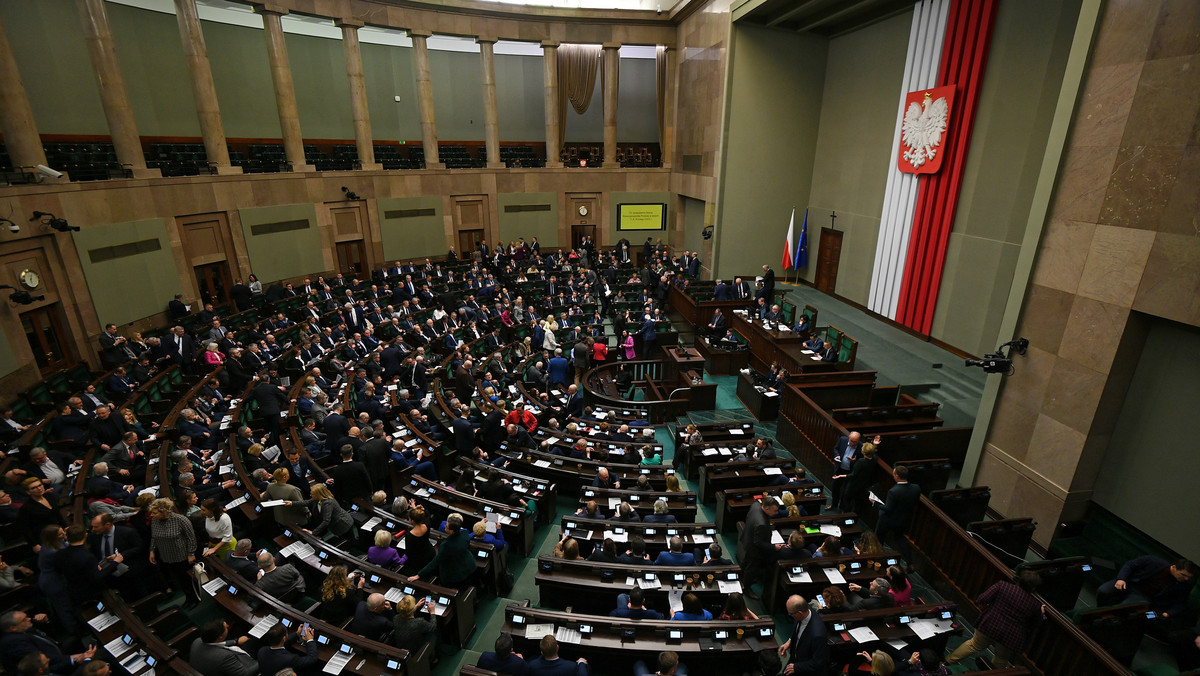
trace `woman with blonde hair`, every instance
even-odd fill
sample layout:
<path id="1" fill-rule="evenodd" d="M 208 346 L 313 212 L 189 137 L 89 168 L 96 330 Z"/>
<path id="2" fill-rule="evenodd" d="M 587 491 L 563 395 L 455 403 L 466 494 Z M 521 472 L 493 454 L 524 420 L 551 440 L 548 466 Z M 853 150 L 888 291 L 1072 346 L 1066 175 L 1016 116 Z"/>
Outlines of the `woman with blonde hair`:
<path id="1" fill-rule="evenodd" d="M 791 491 L 786 491 L 781 494 L 780 498 L 784 507 L 784 511 L 779 513 L 776 518 L 794 518 L 802 515 L 798 506 L 795 504 L 796 500 L 795 496 Z"/>
<path id="2" fill-rule="evenodd" d="M 374 545 L 368 549 L 367 561 L 375 565 L 395 570 L 406 563 L 406 557 L 400 555 L 397 549 L 392 546 L 393 536 L 387 529 L 378 529 L 374 535 Z"/>
<path id="3" fill-rule="evenodd" d="M 319 614 L 321 618 L 327 621 L 340 622 L 353 615 L 359 602 L 363 600 L 362 588 L 366 578 L 358 573 L 353 580 L 348 576 L 346 567 L 341 565 L 333 566 L 321 586 Z"/>
<path id="4" fill-rule="evenodd" d="M 273 507 L 273 514 L 277 523 L 286 527 L 303 527 L 307 525 L 307 511 L 304 506 L 295 503 L 303 502 L 303 496 L 299 488 L 289 483 L 290 473 L 288 469 L 281 467 L 272 472 L 272 481 L 262 493 L 261 499 L 265 501 L 278 500 L 284 501 L 284 504 Z"/>
<path id="5" fill-rule="evenodd" d="M 189 574 L 191 565 L 195 562 L 195 552 L 197 548 L 196 535 L 190 520 L 178 512 L 173 501 L 167 498 L 159 498 L 150 503 L 149 510 L 151 518 L 151 538 L 149 546 L 149 563 L 160 566 L 175 592 L 183 592 L 187 600 L 183 609 L 188 610 L 200 604 Z"/>
<path id="6" fill-rule="evenodd" d="M 870 666 L 870 674 L 873 676 L 892 676 L 895 671 L 895 664 L 891 656 L 881 650 L 876 650 L 872 655 L 864 651 L 857 654 L 864 658 Z"/>
<path id="7" fill-rule="evenodd" d="M 327 532 L 339 537 L 346 537 L 353 530 L 353 520 L 349 513 L 341 507 L 326 485 L 318 483 L 311 488 L 311 500 L 301 500 L 297 503 L 318 516 L 318 522 L 309 532 L 319 537 L 323 537 Z"/>
<path id="8" fill-rule="evenodd" d="M 432 649 L 431 653 L 436 654 L 437 631 L 434 621 L 415 617 L 415 612 L 426 604 L 424 597 L 419 601 L 410 595 L 404 595 L 396 605 L 396 614 L 393 621 L 393 631 L 392 640 L 395 647 L 415 653 L 426 643 L 430 641 Z"/>
<path id="9" fill-rule="evenodd" d="M 666 492 L 682 492 L 679 480 L 676 474 L 668 474 L 665 481 L 666 485 Z"/>

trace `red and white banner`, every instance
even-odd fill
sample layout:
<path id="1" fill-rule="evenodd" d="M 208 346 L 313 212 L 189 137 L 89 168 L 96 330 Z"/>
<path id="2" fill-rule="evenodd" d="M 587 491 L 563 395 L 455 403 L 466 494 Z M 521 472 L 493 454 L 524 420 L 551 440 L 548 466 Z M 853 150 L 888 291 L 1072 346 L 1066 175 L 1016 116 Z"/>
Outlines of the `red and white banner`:
<path id="1" fill-rule="evenodd" d="M 906 97 L 901 125 L 902 132 L 898 152 L 898 168 L 902 173 L 931 174 L 939 170 L 947 150 L 946 141 L 955 89 L 953 84 L 940 87 L 911 92 Z"/>

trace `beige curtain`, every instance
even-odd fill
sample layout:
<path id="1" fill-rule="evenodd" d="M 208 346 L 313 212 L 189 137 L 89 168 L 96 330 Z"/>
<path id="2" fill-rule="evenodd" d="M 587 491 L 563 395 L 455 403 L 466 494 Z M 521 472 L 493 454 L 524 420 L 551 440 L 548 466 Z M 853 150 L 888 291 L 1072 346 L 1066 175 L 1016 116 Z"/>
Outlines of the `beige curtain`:
<path id="1" fill-rule="evenodd" d="M 560 143 L 566 140 L 567 102 L 579 114 L 586 112 L 592 99 L 602 52 L 601 45 L 561 44 L 557 50 Z"/>
<path id="2" fill-rule="evenodd" d="M 659 44 L 656 48 L 656 87 L 658 134 L 661 152 L 665 152 L 666 102 L 666 94 L 670 85 L 668 77 L 667 56 L 667 49 Z"/>

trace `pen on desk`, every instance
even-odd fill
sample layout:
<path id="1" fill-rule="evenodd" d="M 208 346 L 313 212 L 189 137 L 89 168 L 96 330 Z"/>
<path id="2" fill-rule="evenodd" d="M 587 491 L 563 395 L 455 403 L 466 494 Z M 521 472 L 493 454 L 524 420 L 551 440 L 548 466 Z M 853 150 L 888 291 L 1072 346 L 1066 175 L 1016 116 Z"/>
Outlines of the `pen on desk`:
<path id="1" fill-rule="evenodd" d="M 362 668 L 365 664 L 367 658 L 363 658 L 358 664 L 355 669 L 358 670 Z"/>

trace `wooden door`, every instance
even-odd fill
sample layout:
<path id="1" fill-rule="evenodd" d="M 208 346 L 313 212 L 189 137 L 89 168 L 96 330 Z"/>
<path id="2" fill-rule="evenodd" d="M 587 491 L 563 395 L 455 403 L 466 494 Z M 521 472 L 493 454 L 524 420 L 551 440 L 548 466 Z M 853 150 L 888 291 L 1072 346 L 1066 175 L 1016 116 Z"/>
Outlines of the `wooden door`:
<path id="1" fill-rule="evenodd" d="M 70 349 L 71 339 L 66 333 L 60 305 L 58 303 L 22 313 L 21 322 L 36 364 L 44 377 L 69 367 L 76 363 Z"/>
<path id="2" fill-rule="evenodd" d="M 211 303 L 215 306 L 225 305 L 230 302 L 229 291 L 232 286 L 228 262 L 218 262 L 195 266 L 194 270 L 198 291 L 203 304 Z"/>
<path id="3" fill-rule="evenodd" d="M 827 227 L 822 227 L 818 254 L 816 280 L 816 288 L 820 291 L 832 295 L 835 291 L 841 250 L 843 232 Z"/>
<path id="4" fill-rule="evenodd" d="M 344 275 L 361 276 L 366 267 L 366 257 L 365 250 L 362 240 L 349 241 L 337 243 L 336 248 L 338 260 L 338 270 Z"/>
<path id="5" fill-rule="evenodd" d="M 469 258 L 476 249 L 479 242 L 484 239 L 484 231 L 480 229 L 472 230 L 458 230 L 458 243 L 457 248 L 460 258 L 464 256 Z"/>

